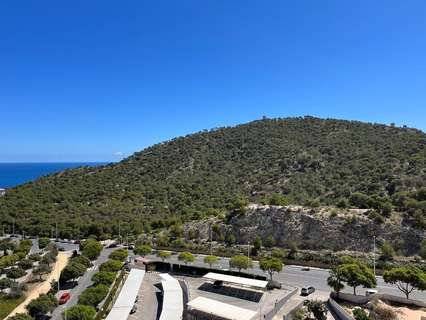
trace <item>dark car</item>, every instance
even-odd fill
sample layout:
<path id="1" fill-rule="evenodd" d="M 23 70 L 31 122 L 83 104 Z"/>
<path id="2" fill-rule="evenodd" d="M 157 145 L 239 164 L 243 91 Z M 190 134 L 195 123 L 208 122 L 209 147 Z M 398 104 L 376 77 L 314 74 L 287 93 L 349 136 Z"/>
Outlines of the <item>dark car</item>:
<path id="1" fill-rule="evenodd" d="M 303 296 L 307 296 L 313 293 L 314 291 L 315 293 L 315 288 L 312 286 L 308 286 L 310 287 L 305 287 L 301 289 L 301 295 Z"/>
<path id="2" fill-rule="evenodd" d="M 119 246 L 115 243 L 113 243 L 111 244 L 106 248 L 116 248 Z"/>
<path id="3" fill-rule="evenodd" d="M 213 286 L 215 288 L 221 288 L 223 285 L 223 281 L 219 280 L 215 280 L 217 281 L 214 281 Z"/>

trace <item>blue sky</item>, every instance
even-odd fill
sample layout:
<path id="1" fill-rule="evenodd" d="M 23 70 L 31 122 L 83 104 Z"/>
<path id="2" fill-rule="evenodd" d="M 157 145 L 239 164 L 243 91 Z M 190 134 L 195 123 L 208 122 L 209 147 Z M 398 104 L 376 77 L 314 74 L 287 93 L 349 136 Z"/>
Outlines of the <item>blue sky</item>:
<path id="1" fill-rule="evenodd" d="M 1 0 L 0 6 L 0 161 L 114 161 L 152 144 L 177 136 L 209 128 L 238 124 L 266 116 L 275 117 L 309 115 L 405 125 L 426 130 L 426 1 L 340 1 L 271 1 L 230 0 L 158 1 L 27 1 Z"/>

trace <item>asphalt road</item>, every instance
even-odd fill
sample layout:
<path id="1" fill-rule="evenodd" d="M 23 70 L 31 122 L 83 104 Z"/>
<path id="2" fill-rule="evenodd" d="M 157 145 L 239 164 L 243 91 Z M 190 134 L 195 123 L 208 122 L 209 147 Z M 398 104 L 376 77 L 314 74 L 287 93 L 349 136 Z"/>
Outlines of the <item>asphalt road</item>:
<path id="1" fill-rule="evenodd" d="M 287 286 L 301 288 L 307 286 L 313 286 L 323 296 L 328 296 L 331 290 L 327 285 L 327 279 L 329 275 L 328 269 L 310 268 L 310 271 L 303 271 L 301 266 L 286 265 L 281 273 L 274 274 L 273 279 Z M 377 280 L 378 284 L 376 289 L 380 292 L 404 297 L 404 295 L 394 286 L 385 283 L 382 277 L 378 275 Z M 413 291 L 409 298 L 426 301 L 426 291 Z M 229 258 L 220 258 L 219 262 L 213 267 L 221 269 L 229 269 Z M 258 262 L 254 261 L 254 268 L 247 270 L 247 272 L 267 276 L 259 267 Z M 196 255 L 196 259 L 192 265 L 205 267 L 209 265 L 204 264 L 204 255 Z M 168 262 L 175 263 L 179 263 L 177 258 L 179 254 L 173 253 Z M 359 287 L 356 294 L 365 295 L 365 288 Z M 353 293 L 353 288 L 349 287 L 346 287 L 342 292 Z M 162 261 L 154 255 L 149 255 L 148 258 L 152 260 Z"/>
<path id="2" fill-rule="evenodd" d="M 57 320 L 62 319 L 62 313 L 65 309 L 77 304 L 79 297 L 83 291 L 93 284 L 91 279 L 98 270 L 99 266 L 107 260 L 110 253 L 117 249 L 104 248 L 101 253 L 97 260 L 93 262 L 93 266 L 87 270 L 87 272 L 83 276 L 78 279 L 78 285 L 70 290 L 61 290 L 58 295 L 58 299 L 62 293 L 66 291 L 70 292 L 71 296 L 70 300 L 65 304 L 61 305 L 57 308 L 56 308 L 52 314 L 52 320 Z"/>

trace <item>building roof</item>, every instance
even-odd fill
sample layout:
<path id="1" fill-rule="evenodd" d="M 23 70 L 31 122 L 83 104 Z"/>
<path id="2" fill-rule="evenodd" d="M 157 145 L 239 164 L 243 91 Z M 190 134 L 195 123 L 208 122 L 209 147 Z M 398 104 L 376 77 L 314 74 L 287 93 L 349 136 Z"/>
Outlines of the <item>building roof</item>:
<path id="1" fill-rule="evenodd" d="M 238 284 L 243 286 L 247 286 L 255 288 L 260 288 L 262 289 L 266 288 L 268 282 L 267 281 L 252 279 L 247 278 L 228 275 L 210 272 L 205 275 L 204 278 L 212 280 L 218 280 L 230 283 Z"/>
<path id="2" fill-rule="evenodd" d="M 131 269 L 131 270 L 121 290 L 119 295 L 106 319 L 107 320 L 126 320 L 134 304 L 140 287 L 145 274 L 144 270 L 135 269 Z"/>
<path id="3" fill-rule="evenodd" d="M 238 307 L 211 299 L 203 297 L 198 297 L 187 304 L 190 309 L 199 311 L 203 313 L 211 315 L 225 319 L 234 320 L 249 320 L 253 318 L 257 312 L 239 307 Z"/>
<path id="4" fill-rule="evenodd" d="M 160 274 L 160 276 L 163 280 L 162 279 L 163 295 L 163 305 L 161 313 L 159 320 L 181 320 L 183 313 L 183 294 L 182 289 L 178 281 L 174 278 L 168 274 Z"/>

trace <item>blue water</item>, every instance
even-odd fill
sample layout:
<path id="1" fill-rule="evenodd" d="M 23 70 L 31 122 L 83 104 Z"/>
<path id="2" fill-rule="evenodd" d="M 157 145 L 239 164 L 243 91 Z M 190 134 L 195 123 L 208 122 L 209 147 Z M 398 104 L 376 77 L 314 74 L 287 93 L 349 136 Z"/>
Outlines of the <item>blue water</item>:
<path id="1" fill-rule="evenodd" d="M 20 184 L 34 180 L 39 177 L 52 173 L 58 172 L 70 168 L 74 168 L 82 166 L 98 166 L 106 163 L 93 162 L 87 163 L 82 162 L 78 163 L 74 162 L 75 163 L 0 163 L 0 188 L 10 188 Z"/>

